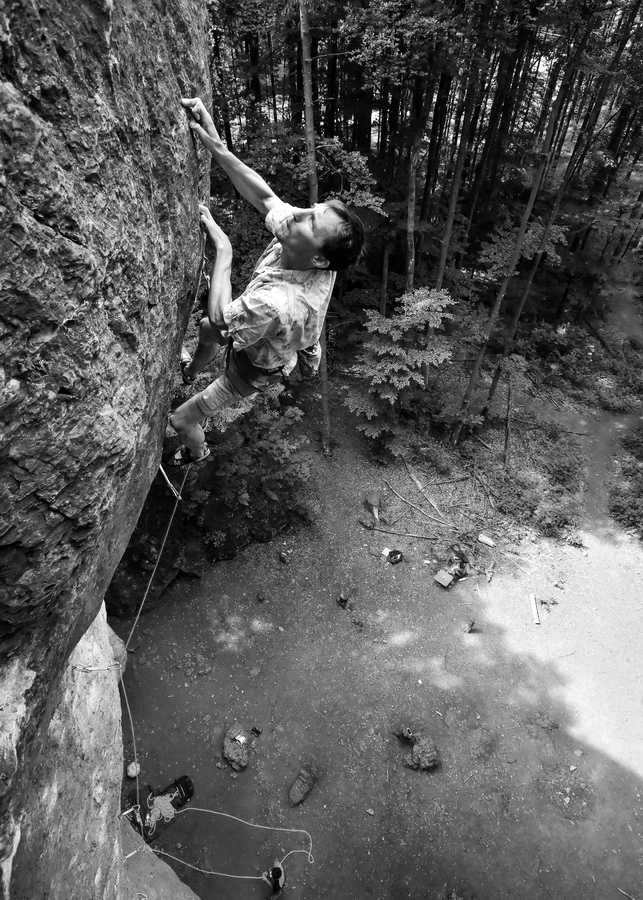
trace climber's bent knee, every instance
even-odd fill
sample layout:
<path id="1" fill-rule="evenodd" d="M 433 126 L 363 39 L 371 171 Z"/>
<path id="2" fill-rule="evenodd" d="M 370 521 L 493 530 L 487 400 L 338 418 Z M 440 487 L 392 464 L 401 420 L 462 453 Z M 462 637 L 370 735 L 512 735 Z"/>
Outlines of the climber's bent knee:
<path id="1" fill-rule="evenodd" d="M 206 316 L 199 322 L 199 343 L 206 345 L 207 346 L 224 345 L 228 342 L 222 335 L 220 329 L 213 325 Z"/>
<path id="2" fill-rule="evenodd" d="M 184 431 L 193 427 L 198 424 L 203 419 L 204 414 L 197 404 L 196 396 L 191 398 L 176 409 L 170 417 L 170 425 L 180 434 Z"/>

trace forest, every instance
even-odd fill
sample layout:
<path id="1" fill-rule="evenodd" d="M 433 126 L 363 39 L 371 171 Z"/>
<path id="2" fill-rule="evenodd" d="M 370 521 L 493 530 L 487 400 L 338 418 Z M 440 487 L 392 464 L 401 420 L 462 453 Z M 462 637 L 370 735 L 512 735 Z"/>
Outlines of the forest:
<path id="1" fill-rule="evenodd" d="M 299 204 L 335 196 L 355 205 L 367 225 L 368 251 L 361 264 L 338 284 L 327 322 L 328 366 L 343 374 L 344 401 L 378 454 L 402 456 L 411 436 L 430 434 L 453 447 L 488 426 L 508 429 L 512 398 L 527 390 L 559 389 L 597 408 L 631 412 L 641 396 L 641 344 L 635 336 L 611 342 L 602 325 L 618 277 L 627 269 L 635 280 L 643 239 L 643 185 L 640 168 L 643 114 L 639 98 L 643 64 L 641 0 L 582 2 L 368 0 L 360 2 L 209 2 L 214 117 L 230 147 L 264 176 L 279 195 Z M 211 170 L 213 210 L 235 246 L 234 288 L 242 291 L 266 240 L 254 213 L 236 198 L 220 171 Z"/>

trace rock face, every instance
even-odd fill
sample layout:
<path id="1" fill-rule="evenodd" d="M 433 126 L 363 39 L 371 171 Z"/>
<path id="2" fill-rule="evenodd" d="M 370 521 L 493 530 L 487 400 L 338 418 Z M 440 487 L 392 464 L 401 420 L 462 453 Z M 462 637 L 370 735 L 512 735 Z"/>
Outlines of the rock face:
<path id="1" fill-rule="evenodd" d="M 74 845 L 51 825 L 69 814 L 84 833 L 105 836 L 98 818 L 114 812 L 102 793 L 98 810 L 91 769 L 82 770 L 75 793 L 60 794 L 61 771 L 39 770 L 54 730 L 70 769 L 78 770 L 72 724 L 55 726 L 65 702 L 70 654 L 97 614 L 108 583 L 129 538 L 158 465 L 179 346 L 196 285 L 200 256 L 197 203 L 208 195 L 208 161 L 193 139 L 179 97 L 209 94 L 206 6 L 197 0 L 168 0 L 157 4 L 127 0 L 75 4 L 59 0 L 37 5 L 18 0 L 0 10 L 0 417 L 0 650 L 4 662 L 0 679 L 5 719 L 0 737 L 0 859 L 4 861 L 4 890 L 18 897 L 113 897 L 118 874 L 90 856 L 100 851 L 96 840 L 90 841 L 81 867 Z M 42 862 L 40 891 L 27 870 L 37 856 Z M 66 872 L 64 894 L 53 889 L 57 872 Z M 43 774 L 37 790 L 32 779 L 35 770 Z M 33 888 L 19 889 L 28 874 Z"/>
<path id="2" fill-rule="evenodd" d="M 60 681 L 59 701 L 46 729 L 37 735 L 29 773 L 28 807 L 16 847 L 11 881 L 12 897 L 41 898 L 47 888 L 50 897 L 85 896 L 115 900 L 123 895 L 124 876 L 120 846 L 120 786 L 123 766 L 120 700 L 118 694 L 118 671 L 109 668 L 114 661 L 104 607 L 74 650 Z M 85 893 L 70 886 L 69 862 L 74 848 L 73 881 L 83 886 Z"/>

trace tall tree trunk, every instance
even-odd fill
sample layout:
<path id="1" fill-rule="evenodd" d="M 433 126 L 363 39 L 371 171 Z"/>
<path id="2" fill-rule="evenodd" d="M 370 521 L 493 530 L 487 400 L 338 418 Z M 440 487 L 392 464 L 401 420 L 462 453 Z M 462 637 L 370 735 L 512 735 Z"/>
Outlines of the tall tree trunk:
<path id="1" fill-rule="evenodd" d="M 294 33 L 288 42 L 291 52 L 288 62 L 288 88 L 290 103 L 290 108 L 291 122 L 294 129 L 302 128 L 303 120 L 303 105 L 302 101 L 303 91 L 302 50 L 300 40 L 294 38 Z"/>
<path id="2" fill-rule="evenodd" d="M 370 154 L 371 144 L 373 100 L 374 95 L 372 87 L 365 88 L 360 88 L 357 94 L 357 103 L 354 116 L 353 132 L 353 136 L 351 144 L 352 149 L 360 151 L 366 154 Z"/>
<path id="3" fill-rule="evenodd" d="M 379 311 L 382 316 L 386 316 L 386 311 L 388 288 L 389 269 L 390 249 L 390 243 L 387 235 L 385 237 L 382 259 L 382 269 L 380 285 L 380 300 Z"/>
<path id="4" fill-rule="evenodd" d="M 397 138 L 400 114 L 401 89 L 399 85 L 395 84 L 392 88 L 389 109 L 389 133 L 391 137 L 389 142 L 388 155 L 388 169 L 387 176 L 389 181 L 392 182 L 395 174 L 396 162 L 396 155 L 398 142 Z"/>
<path id="5" fill-rule="evenodd" d="M 443 283 L 457 204 L 460 188 L 465 157 L 470 139 L 470 126 L 476 95 L 473 76 L 467 84 L 464 106 L 463 121 L 451 188 L 450 198 L 446 221 L 443 233 L 442 243 L 436 280 L 436 290 L 441 289 Z"/>
<path id="6" fill-rule="evenodd" d="M 219 36 L 216 32 L 213 37 L 212 46 L 211 64 L 216 74 L 216 78 L 212 81 L 220 87 L 217 93 L 219 106 L 223 123 L 223 127 L 226 144 L 229 150 L 233 150 L 233 145 L 231 128 L 228 95 L 221 58 L 220 41 Z"/>
<path id="7" fill-rule="evenodd" d="M 440 78 L 433 114 L 425 180 L 419 218 L 421 223 L 425 223 L 429 220 L 430 204 L 436 187 L 441 147 L 446 125 L 446 114 L 448 97 L 452 80 L 452 76 L 446 72 L 442 72 Z M 424 251 L 425 239 L 425 231 L 420 231 L 417 249 L 418 263 Z"/>
<path id="8" fill-rule="evenodd" d="M 262 97 L 261 82 L 259 72 L 259 37 L 257 32 L 250 31 L 245 34 L 245 45 L 248 58 L 248 67 L 249 79 L 247 83 L 247 89 L 248 103 L 246 114 L 256 123 L 261 107 Z"/>
<path id="9" fill-rule="evenodd" d="M 632 246 L 639 241 L 642 229 L 641 221 L 640 221 L 632 232 L 629 239 L 625 245 L 617 260 L 616 261 L 620 262 Z M 614 259 L 611 261 L 614 262 Z"/>
<path id="10" fill-rule="evenodd" d="M 379 114 L 380 118 L 379 137 L 378 156 L 381 160 L 386 157 L 388 146 L 388 128 L 389 106 L 389 79 L 385 78 L 381 81 Z"/>
<path id="11" fill-rule="evenodd" d="M 407 193 L 407 231 L 406 280 L 405 292 L 413 291 L 415 265 L 415 223 L 417 174 L 420 158 L 421 147 L 433 101 L 434 89 L 434 83 L 432 80 L 426 88 L 415 129 L 409 162 L 409 171 Z"/>
<path id="12" fill-rule="evenodd" d="M 278 120 L 275 77 L 275 66 L 273 56 L 272 41 L 270 33 L 269 31 L 267 34 L 267 40 L 269 60 L 270 92 L 274 123 L 276 124 Z"/>
<path id="13" fill-rule="evenodd" d="M 574 155 L 579 149 L 577 166 L 581 167 L 589 148 L 592 134 L 598 119 L 614 74 L 620 64 L 622 56 L 632 37 L 634 26 L 642 4 L 643 0 L 636 0 L 629 9 L 629 13 L 620 23 L 619 31 L 615 37 L 615 49 L 605 74 L 601 76 L 598 90 L 591 103 L 587 113 L 585 121 L 574 150 Z"/>
<path id="14" fill-rule="evenodd" d="M 309 14 L 307 0 L 300 0 L 300 22 L 302 57 L 303 89 L 304 93 L 305 129 L 307 151 L 309 198 L 311 205 L 317 203 L 318 197 L 318 185 L 314 121 L 311 48 Z"/>
<path id="15" fill-rule="evenodd" d="M 520 224 L 514 247 L 492 309 L 485 327 L 483 340 L 476 356 L 468 384 L 461 402 L 459 413 L 459 420 L 452 432 L 451 439 L 455 444 L 459 439 L 478 379 L 490 337 L 493 331 L 510 280 L 521 255 L 525 236 L 533 208 L 540 189 L 552 143 L 555 128 L 559 115 L 577 66 L 593 29 L 593 20 L 588 25 L 572 59 L 569 63 L 550 114 L 538 165 L 534 174 L 530 194 Z"/>
<path id="16" fill-rule="evenodd" d="M 337 27 L 337 21 L 332 21 L 330 25 L 329 53 L 326 80 L 326 104 L 324 114 L 324 135 L 328 138 L 333 138 L 336 133 L 336 124 L 338 97 L 338 77 L 337 52 L 338 48 Z"/>
<path id="17" fill-rule="evenodd" d="M 312 96 L 314 123 L 315 132 L 319 133 L 321 129 L 320 100 L 319 87 L 319 38 L 312 34 L 310 39 L 311 41 L 311 74 Z"/>
<path id="18" fill-rule="evenodd" d="M 309 201 L 311 205 L 317 202 L 318 196 L 318 189 L 314 121 L 312 74 L 309 12 L 306 0 L 300 0 L 300 23 L 301 35 L 303 84 L 305 104 L 305 128 L 307 149 L 308 167 Z M 322 352 L 320 367 L 323 418 L 322 439 L 323 450 L 326 455 L 331 454 L 330 432 L 331 426 L 326 343 L 325 332 L 326 324 L 324 320 L 320 341 Z"/>

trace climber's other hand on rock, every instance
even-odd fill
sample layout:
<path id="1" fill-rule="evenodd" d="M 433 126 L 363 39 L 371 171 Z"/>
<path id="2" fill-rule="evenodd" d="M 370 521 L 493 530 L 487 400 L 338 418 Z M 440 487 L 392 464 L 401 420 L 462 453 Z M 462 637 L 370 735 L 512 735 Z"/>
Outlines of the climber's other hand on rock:
<path id="1" fill-rule="evenodd" d="M 208 207 L 200 203 L 199 207 L 201 228 L 209 235 L 217 251 L 228 250 L 232 251 L 231 244 L 228 237 L 218 224 L 214 220 Z"/>
<path id="2" fill-rule="evenodd" d="M 211 116 L 205 107 L 202 100 L 198 98 L 182 98 L 181 102 L 183 106 L 191 112 L 193 118 L 190 122 L 190 126 L 205 145 L 204 137 L 216 141 L 220 141 L 220 137 Z"/>

